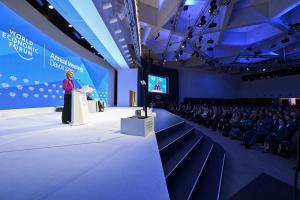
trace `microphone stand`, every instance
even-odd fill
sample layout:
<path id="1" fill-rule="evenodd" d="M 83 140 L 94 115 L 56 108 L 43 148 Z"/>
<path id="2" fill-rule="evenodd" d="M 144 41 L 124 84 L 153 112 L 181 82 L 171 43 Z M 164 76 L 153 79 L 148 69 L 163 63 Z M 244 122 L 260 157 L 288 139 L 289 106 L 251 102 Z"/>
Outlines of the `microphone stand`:
<path id="1" fill-rule="evenodd" d="M 145 118 L 149 117 L 147 115 L 147 96 L 146 91 L 147 93 L 146 89 L 147 89 L 146 85 L 147 85 L 145 81 L 143 80 L 140 81 L 140 82 L 143 88 L 142 87 L 143 91 L 143 109 L 145 113 Z"/>

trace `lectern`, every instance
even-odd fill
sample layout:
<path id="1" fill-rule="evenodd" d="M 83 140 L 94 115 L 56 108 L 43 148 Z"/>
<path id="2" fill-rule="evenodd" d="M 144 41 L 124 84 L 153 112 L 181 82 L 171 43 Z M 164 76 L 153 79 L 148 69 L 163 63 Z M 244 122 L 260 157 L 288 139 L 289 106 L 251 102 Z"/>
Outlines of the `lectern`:
<path id="1" fill-rule="evenodd" d="M 80 125 L 87 124 L 88 118 L 88 104 L 86 94 L 87 92 L 91 92 L 93 89 L 88 86 L 84 86 L 79 90 L 73 90 L 72 92 L 72 96 L 71 115 L 71 125 Z"/>

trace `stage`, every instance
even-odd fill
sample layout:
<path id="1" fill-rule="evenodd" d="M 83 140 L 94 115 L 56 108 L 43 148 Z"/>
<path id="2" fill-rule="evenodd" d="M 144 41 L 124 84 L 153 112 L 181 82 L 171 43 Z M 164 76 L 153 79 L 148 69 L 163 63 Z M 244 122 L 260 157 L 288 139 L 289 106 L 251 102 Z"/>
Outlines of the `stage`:
<path id="1" fill-rule="evenodd" d="M 73 199 L 144 199 L 169 199 L 156 139 L 154 134 L 144 137 L 125 135 L 120 133 L 120 117 L 133 116 L 135 108 L 107 108 L 103 113 L 89 113 L 89 124 L 80 126 L 61 125 L 61 112 L 50 112 L 41 114 L 22 116 L 0 120 L 0 158 L 1 162 L 0 169 L 0 200 L 29 199 Z M 159 119 L 155 122 L 155 131 L 161 130 L 179 122 L 179 118 L 170 116 L 173 114 L 157 109 Z"/>

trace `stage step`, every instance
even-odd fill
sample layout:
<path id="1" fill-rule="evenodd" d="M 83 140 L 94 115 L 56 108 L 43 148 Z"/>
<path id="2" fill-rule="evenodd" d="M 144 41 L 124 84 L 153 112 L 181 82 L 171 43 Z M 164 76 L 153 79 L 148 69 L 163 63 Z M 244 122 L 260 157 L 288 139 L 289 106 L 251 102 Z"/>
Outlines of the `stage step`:
<path id="1" fill-rule="evenodd" d="M 189 154 L 182 163 L 182 164 L 178 166 L 172 174 L 166 179 L 168 186 L 169 191 L 170 199 L 174 200 L 187 199 L 193 191 L 194 188 L 200 176 L 209 157 L 214 145 L 212 141 L 207 139 L 203 139 L 197 145 Z"/>
<path id="2" fill-rule="evenodd" d="M 222 179 L 225 160 L 225 154 L 223 149 L 220 145 L 216 144 L 215 144 L 211 154 L 214 156 L 210 156 L 202 174 L 192 194 L 190 199 L 195 200 L 201 199 L 206 200 L 218 200 L 220 197 Z"/>
<path id="3" fill-rule="evenodd" d="M 207 200 L 218 200 L 220 196 L 222 178 L 225 159 L 225 153 L 222 147 L 214 142 L 207 136 L 198 131 L 193 127 L 181 121 L 156 133 L 157 141 L 167 184 L 170 198 L 172 200 L 202 199 Z"/>
<path id="4" fill-rule="evenodd" d="M 177 128 L 176 132 L 175 129 L 172 134 L 168 134 L 166 133 L 162 135 L 159 139 L 160 140 L 159 145 L 159 150 L 162 151 L 179 142 L 190 134 L 194 131 L 194 128 L 190 126 L 186 125 L 187 126 Z"/>
<path id="5" fill-rule="evenodd" d="M 185 121 L 181 121 L 175 124 L 171 125 L 170 125 L 166 128 L 159 130 L 161 131 L 156 132 L 156 136 L 158 140 L 160 140 L 167 136 L 168 135 L 169 137 L 169 133 L 173 133 L 173 132 L 181 129 L 186 127 L 186 125 Z"/>
<path id="6" fill-rule="evenodd" d="M 176 145 L 173 145 L 173 147 L 168 149 L 163 152 L 161 152 L 161 159 L 162 161 L 165 174 L 165 177 L 168 178 L 175 170 L 188 156 L 203 138 L 202 134 L 198 134 L 193 132 L 191 136 L 186 138 L 185 140 L 181 140 L 181 142 Z"/>

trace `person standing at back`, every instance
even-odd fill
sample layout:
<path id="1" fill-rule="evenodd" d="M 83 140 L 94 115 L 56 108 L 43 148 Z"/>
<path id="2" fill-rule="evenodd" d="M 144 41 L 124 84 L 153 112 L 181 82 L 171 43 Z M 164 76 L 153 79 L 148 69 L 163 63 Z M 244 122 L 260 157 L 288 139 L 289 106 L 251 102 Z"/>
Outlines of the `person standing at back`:
<path id="1" fill-rule="evenodd" d="M 63 81 L 62 85 L 65 92 L 64 97 L 64 105 L 62 113 L 62 123 L 67 124 L 71 122 L 71 106 L 72 96 L 72 92 L 75 88 L 75 86 L 73 80 L 74 72 L 70 70 L 69 69 L 66 73 L 66 77 Z"/>

